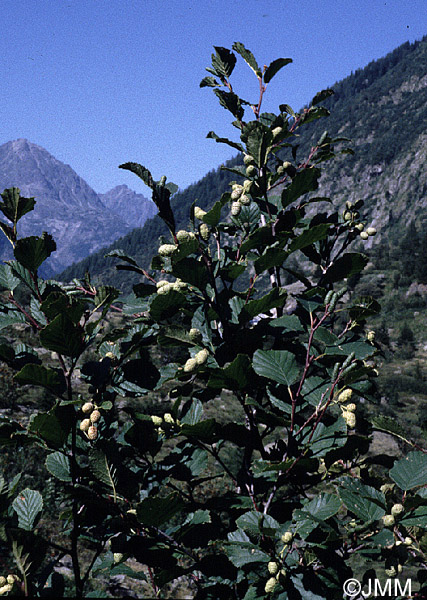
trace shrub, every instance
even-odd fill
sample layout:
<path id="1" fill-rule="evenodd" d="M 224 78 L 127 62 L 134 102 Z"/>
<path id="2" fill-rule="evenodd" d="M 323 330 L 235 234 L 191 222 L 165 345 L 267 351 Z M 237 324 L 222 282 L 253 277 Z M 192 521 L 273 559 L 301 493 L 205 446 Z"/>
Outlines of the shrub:
<path id="1" fill-rule="evenodd" d="M 10 482 L 6 471 L 1 484 L 1 549 L 12 553 L 18 571 L 13 590 L 33 597 L 62 594 L 65 579 L 54 568 L 64 554 L 70 555 L 76 597 L 83 597 L 91 579 L 121 574 L 138 580 L 142 596 L 162 594 L 178 577 L 186 581 L 188 594 L 198 598 L 342 598 L 344 582 L 353 576 L 370 577 L 375 564 L 378 577 L 391 565 L 424 565 L 421 530 L 426 524 L 426 453 L 411 451 L 404 460 L 367 454 L 373 427 L 406 438 L 392 419 L 376 418 L 370 423 L 359 416 L 358 401 L 374 399 L 377 349 L 372 331 L 367 338 L 363 321 L 379 309 L 373 298 L 348 299 L 346 280 L 364 270 L 368 257 L 349 248 L 360 235 L 358 212 L 346 203 L 341 212 L 316 210 L 321 163 L 333 159 L 341 142 L 324 133 L 307 156 L 297 159 L 298 133 L 306 124 L 329 113 L 319 104 L 332 93 L 324 90 L 299 114 L 283 103 L 276 114 L 260 111 L 269 81 L 291 60 L 280 58 L 262 69 L 243 44 L 234 44 L 232 51 L 217 46 L 202 87 L 212 87 L 222 106 L 231 113 L 241 140 L 235 142 L 211 132 L 207 136 L 246 155 L 244 166 L 232 168 L 236 182 L 206 211 L 192 207 L 188 236 L 176 232 L 172 198 L 177 188 L 163 177 L 157 182 L 146 167 L 130 162 L 121 166 L 144 180 L 170 233 L 148 269 L 118 250 L 109 254 L 122 260 L 116 268 L 137 272 L 143 280 L 134 286 L 134 297 L 125 301 L 112 286 L 93 286 L 89 278 L 68 284 L 40 279 L 37 269 L 56 247 L 50 234 L 18 238 L 17 221 L 35 207 L 33 199 L 23 198 L 16 188 L 3 191 L 0 208 L 11 224 L 0 225 L 13 246 L 15 259 L 0 267 L 2 289 L 1 326 L 24 322 L 33 332 L 32 344 L 0 344 L 0 357 L 16 371 L 16 383 L 43 387 L 54 395 L 54 403 L 48 411 L 35 411 L 28 424 L 5 418 L 0 419 L 0 444 L 17 447 L 34 443 L 45 451 L 44 469 L 62 486 L 60 522 L 65 530 L 56 538 L 38 526 L 44 507 L 41 491 L 20 486 L 18 476 Z M 260 98 L 251 105 L 235 93 L 230 79 L 238 54 L 251 67 L 257 81 Z M 117 400 L 121 397 L 140 399 L 150 394 L 168 394 L 168 410 L 148 414 Z M 103 329 L 111 309 L 128 316 L 118 328 Z M 222 403 L 222 420 L 204 415 L 214 403 Z M 24 287 L 31 298 L 29 304 L 19 303 L 14 292 Z M 289 274 L 298 281 L 292 293 L 282 285 Z M 157 354 L 178 348 L 166 364 Z M 401 503 L 404 511 L 390 519 L 391 507 Z M 355 574 L 351 568 L 358 555 L 361 566 Z M 290 153 L 287 160 L 277 158 L 279 150 Z M 43 349 L 57 356 L 50 364 Z M 299 269 L 288 268 L 298 258 Z"/>

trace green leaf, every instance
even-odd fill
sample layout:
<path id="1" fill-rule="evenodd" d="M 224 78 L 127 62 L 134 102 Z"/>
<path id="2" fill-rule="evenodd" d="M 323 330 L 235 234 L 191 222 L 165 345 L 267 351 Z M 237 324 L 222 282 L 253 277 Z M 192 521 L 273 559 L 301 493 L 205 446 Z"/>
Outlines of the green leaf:
<path id="1" fill-rule="evenodd" d="M 228 534 L 228 540 L 230 541 L 224 543 L 224 550 L 229 559 L 234 566 L 239 568 L 253 562 L 259 562 L 266 563 L 270 561 L 270 556 L 265 553 L 255 545 L 251 543 L 249 537 L 242 530 L 238 530 Z"/>
<path id="2" fill-rule="evenodd" d="M 19 311 L 14 309 L 8 310 L 0 310 L 0 329 L 2 329 L 16 323 L 25 323 L 26 319 L 24 315 Z"/>
<path id="3" fill-rule="evenodd" d="M 68 295 L 61 290 L 53 290 L 40 305 L 40 309 L 49 320 L 53 320 L 58 315 L 65 313 L 71 319 L 74 324 L 77 324 L 80 320 L 87 307 L 86 301 L 82 299 L 78 299 Z"/>
<path id="4" fill-rule="evenodd" d="M 409 513 L 400 520 L 400 524 L 406 527 L 410 527 L 414 526 L 418 527 L 427 528 L 427 506 L 420 506 L 414 510 Z"/>
<path id="5" fill-rule="evenodd" d="M 56 244 L 51 235 L 45 232 L 44 231 L 41 237 L 33 236 L 19 239 L 16 243 L 14 250 L 14 255 L 17 261 L 30 271 L 36 271 L 39 267 L 56 249 Z"/>
<path id="6" fill-rule="evenodd" d="M 339 485 L 338 490 L 338 494 L 345 505 L 356 517 L 360 519 L 365 523 L 378 520 L 386 514 L 386 501 L 383 493 L 370 486 L 364 485 L 358 478 L 348 477 L 343 477 L 338 480 Z"/>
<path id="7" fill-rule="evenodd" d="M 243 306 L 239 319 L 242 323 L 246 320 L 251 319 L 260 314 L 265 313 L 275 308 L 283 306 L 287 297 L 287 291 L 281 288 L 273 288 L 268 294 L 258 299 L 249 301 L 248 303 Z"/>
<path id="8" fill-rule="evenodd" d="M 38 385 L 44 387 L 57 395 L 62 395 L 66 390 L 66 383 L 64 375 L 61 369 L 48 368 L 41 365 L 33 364 L 27 364 L 15 375 L 15 379 L 18 383 L 23 384 Z"/>
<path id="9" fill-rule="evenodd" d="M 12 504 L 13 508 L 18 516 L 18 526 L 22 529 L 29 531 L 33 530 L 34 523 L 37 517 L 43 508 L 43 500 L 41 495 L 38 491 L 27 488 L 18 494 Z"/>
<path id="10" fill-rule="evenodd" d="M 115 249 L 104 255 L 104 257 L 108 257 L 119 258 L 124 261 L 129 263 L 133 266 L 138 267 L 138 265 L 136 261 L 132 258 L 126 255 L 126 254 L 123 249 L 118 248 L 120 249 Z"/>
<path id="11" fill-rule="evenodd" d="M 114 496 L 114 502 L 116 498 L 116 487 L 115 469 L 112 464 L 110 464 L 106 455 L 100 448 L 94 447 L 89 451 L 89 467 L 92 473 L 97 480 L 112 488 Z"/>
<path id="12" fill-rule="evenodd" d="M 28 428 L 28 430 L 41 438 L 50 446 L 57 448 L 61 448 L 67 440 L 69 433 L 75 422 L 75 408 L 71 405 L 56 406 L 47 413 L 40 412 L 32 416 Z"/>
<path id="13" fill-rule="evenodd" d="M 3 290 L 13 291 L 21 282 L 21 280 L 13 274 L 11 267 L 7 264 L 2 264 L 0 267 L 0 288 Z"/>
<path id="14" fill-rule="evenodd" d="M 259 78 L 262 74 L 262 72 L 258 65 L 256 60 L 252 52 L 245 48 L 244 44 L 237 42 L 232 45 L 232 49 L 240 55 Z"/>
<path id="15" fill-rule="evenodd" d="M 212 65 L 214 69 L 217 73 L 219 77 L 227 79 L 231 74 L 233 70 L 236 63 L 236 58 L 234 54 L 229 50 L 223 47 L 215 46 L 214 47 L 216 54 L 212 54 Z"/>
<path id="16" fill-rule="evenodd" d="M 1 196 L 3 200 L 0 204 L 0 209 L 7 218 L 15 225 L 21 217 L 33 209 L 36 202 L 35 202 L 34 198 L 25 198 L 20 196 L 20 188 L 8 188 L 10 189 L 5 189 Z"/>
<path id="17" fill-rule="evenodd" d="M 173 274 L 177 277 L 201 290 L 204 290 L 209 281 L 208 271 L 202 263 L 193 258 L 188 257 L 173 266 Z"/>
<path id="18" fill-rule="evenodd" d="M 320 596 L 316 593 L 306 588 L 310 584 L 310 580 L 303 579 L 303 574 L 299 574 L 290 578 L 295 587 L 298 592 L 299 597 L 304 600 L 328 600 L 329 596 L 324 596 L 323 594 Z M 317 588 L 321 586 L 316 586 Z M 318 589 L 315 591 L 319 591 Z"/>
<path id="19" fill-rule="evenodd" d="M 311 103 L 312 107 L 313 106 L 318 104 L 327 98 L 334 94 L 334 93 L 333 89 L 326 89 L 317 93 L 314 97 Z"/>
<path id="20" fill-rule="evenodd" d="M 117 289 L 112 286 L 107 286 L 101 285 L 96 290 L 96 294 L 94 298 L 95 306 L 98 307 L 102 306 L 109 307 L 112 303 L 115 300 L 119 297 L 120 293 Z"/>
<path id="21" fill-rule="evenodd" d="M 343 446 L 346 442 L 347 438 L 347 429 L 346 424 L 343 418 L 339 417 L 332 425 L 326 427 L 323 423 L 319 423 L 310 442 L 310 448 L 314 457 L 323 457 L 330 451 Z"/>
<path id="22" fill-rule="evenodd" d="M 31 290 L 34 295 L 37 295 L 37 290 L 31 275 L 30 271 L 27 269 L 17 261 L 7 261 L 7 263 L 10 267 L 13 275 L 17 277 Z"/>
<path id="23" fill-rule="evenodd" d="M 161 321 L 169 318 L 176 314 L 185 304 L 185 296 L 178 291 L 172 290 L 165 294 L 159 294 L 155 295 L 150 305 L 150 316 L 156 321 Z"/>
<path id="24" fill-rule="evenodd" d="M 123 164 L 119 165 L 119 168 L 130 171 L 139 177 L 148 187 L 153 188 L 154 186 L 154 181 L 150 171 L 146 168 L 138 163 L 132 162 L 128 162 Z"/>
<path id="25" fill-rule="evenodd" d="M 211 418 L 199 422 L 193 425 L 189 425 L 184 423 L 181 428 L 181 433 L 183 436 L 197 438 L 198 440 L 210 443 L 213 441 L 213 437 L 216 430 L 216 423 L 215 419 Z M 205 457 L 202 454 L 202 460 L 204 461 Z"/>
<path id="26" fill-rule="evenodd" d="M 72 320 L 65 314 L 59 314 L 53 321 L 40 331 L 40 341 L 44 347 L 52 351 L 66 356 L 75 357 L 80 355 L 84 348 L 83 332 L 81 327 L 74 324 Z"/>
<path id="27" fill-rule="evenodd" d="M 285 66 L 293 62 L 291 58 L 280 58 L 275 60 L 269 65 L 264 74 L 264 82 L 269 83 L 279 70 Z"/>
<path id="28" fill-rule="evenodd" d="M 277 247 L 271 247 L 267 248 L 263 255 L 254 261 L 254 265 L 257 276 L 271 268 L 277 266 L 281 266 L 287 258 L 290 253 Z"/>
<path id="29" fill-rule="evenodd" d="M 265 377 L 283 385 L 290 386 L 297 381 L 299 374 L 299 369 L 296 363 L 295 356 L 290 352 L 283 350 L 257 350 L 254 354 L 252 367 L 258 375 Z"/>
<path id="30" fill-rule="evenodd" d="M 208 385 L 210 387 L 222 389 L 239 390 L 244 389 L 250 382 L 250 372 L 251 362 L 248 356 L 244 354 L 239 354 L 227 367 L 213 371 L 210 376 Z"/>
<path id="31" fill-rule="evenodd" d="M 310 228 L 304 231 L 290 243 L 289 247 L 289 251 L 292 252 L 308 246 L 327 237 L 327 233 L 329 228 L 329 224 L 325 223 L 321 223 Z"/>
<path id="32" fill-rule="evenodd" d="M 257 166 L 261 167 L 266 163 L 267 155 L 273 143 L 273 135 L 270 129 L 258 121 L 251 121 L 244 126 L 241 137 L 242 141 L 246 143 L 247 151 L 254 159 Z"/>
<path id="33" fill-rule="evenodd" d="M 324 277 L 325 282 L 331 283 L 345 279 L 362 271 L 368 263 L 368 257 L 359 253 L 346 253 L 335 261 L 328 269 Z"/>
<path id="34" fill-rule="evenodd" d="M 320 520 L 326 520 L 336 514 L 339 510 L 341 506 L 341 500 L 334 494 L 326 493 L 322 493 L 306 504 L 304 506 L 301 512 L 304 512 Z"/>
<path id="35" fill-rule="evenodd" d="M 284 208 L 305 194 L 314 191 L 318 188 L 318 182 L 321 172 L 319 168 L 309 168 L 298 172 L 293 179 L 291 184 L 283 190 L 281 198 L 282 206 Z"/>
<path id="36" fill-rule="evenodd" d="M 16 240 L 16 234 L 13 228 L 9 226 L 9 225 L 5 223 L 0 221 L 0 228 L 11 243 L 14 243 Z"/>
<path id="37" fill-rule="evenodd" d="M 321 493 L 308 503 L 301 509 L 295 510 L 293 514 L 293 519 L 297 522 L 296 530 L 300 536 L 304 539 L 317 527 L 319 523 L 328 519 L 336 514 L 341 509 L 341 501 L 336 495 L 328 493 Z"/>
<path id="38" fill-rule="evenodd" d="M 427 485 L 427 454 L 420 451 L 412 451 L 404 458 L 395 462 L 389 473 L 391 478 L 402 490 L 407 491 L 417 487 Z"/>
<path id="39" fill-rule="evenodd" d="M 181 423 L 184 424 L 193 425 L 197 423 L 201 420 L 203 413 L 203 406 L 200 400 L 194 398 L 189 409 L 181 420 Z"/>
<path id="40" fill-rule="evenodd" d="M 60 452 L 53 452 L 47 456 L 45 461 L 45 465 L 47 469 L 53 476 L 62 481 L 69 482 L 71 481 L 71 474 L 69 458 Z"/>
<path id="41" fill-rule="evenodd" d="M 178 495 L 174 493 L 166 497 L 148 497 L 138 504 L 136 509 L 138 521 L 147 526 L 159 526 L 168 521 L 178 512 L 179 512 L 184 508 L 184 504 Z"/>
<path id="42" fill-rule="evenodd" d="M 219 100 L 221 105 L 230 112 L 231 112 L 236 119 L 241 120 L 244 114 L 244 110 L 241 104 L 240 98 L 233 92 L 227 92 L 223 90 L 216 88 L 215 87 L 214 92 L 217 96 Z"/>
<path id="43" fill-rule="evenodd" d="M 236 521 L 238 527 L 251 535 L 256 535 L 265 534 L 271 537 L 275 537 L 276 532 L 280 527 L 279 523 L 275 519 L 268 515 L 257 511 L 249 511 L 240 516 Z"/>
<path id="44" fill-rule="evenodd" d="M 236 149 L 241 152 L 245 151 L 244 150 L 243 146 L 239 143 L 237 143 L 226 138 L 221 138 L 216 134 L 212 131 L 211 131 L 207 134 L 206 138 L 214 139 L 217 143 L 224 143 Z"/>
<path id="45" fill-rule="evenodd" d="M 399 438 L 409 443 L 410 443 L 406 431 L 403 427 L 399 425 L 395 418 L 381 415 L 372 418 L 371 422 L 374 429 L 385 432 L 389 434 Z"/>
<path id="46" fill-rule="evenodd" d="M 207 87 L 216 87 L 220 85 L 220 83 L 213 77 L 208 76 L 204 78 L 203 78 L 199 85 L 200 88 Z"/>

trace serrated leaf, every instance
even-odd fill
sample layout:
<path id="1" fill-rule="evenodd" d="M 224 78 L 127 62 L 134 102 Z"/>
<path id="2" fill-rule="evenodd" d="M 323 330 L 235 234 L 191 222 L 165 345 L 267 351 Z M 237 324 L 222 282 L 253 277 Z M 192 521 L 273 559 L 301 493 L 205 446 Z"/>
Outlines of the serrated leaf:
<path id="1" fill-rule="evenodd" d="M 282 385 L 290 386 L 297 381 L 299 374 L 299 369 L 296 362 L 295 356 L 290 352 L 283 350 L 258 350 L 254 353 L 252 366 L 256 373 L 261 376 L 272 380 Z"/>
<path id="2" fill-rule="evenodd" d="M 297 172 L 290 185 L 283 190 L 281 198 L 282 207 L 285 208 L 290 204 L 307 193 L 317 190 L 318 186 L 318 182 L 321 172 L 319 168 L 310 168 Z"/>
<path id="3" fill-rule="evenodd" d="M 346 253 L 335 261 L 328 269 L 324 277 L 325 282 L 331 283 L 345 279 L 362 271 L 368 263 L 368 257 L 359 253 Z"/>
<path id="4" fill-rule="evenodd" d="M 312 107 L 313 106 L 318 104 L 327 98 L 334 94 L 334 93 L 333 89 L 326 89 L 321 91 L 316 94 L 311 102 Z"/>
<path id="5" fill-rule="evenodd" d="M 312 437 L 310 444 L 310 448 L 314 457 L 323 457 L 330 451 L 343 446 L 346 442 L 347 438 L 347 429 L 345 421 L 342 417 L 339 417 L 331 426 L 325 426 L 323 423 L 319 423 Z"/>
<path id="6" fill-rule="evenodd" d="M 227 367 L 213 371 L 209 379 L 208 387 L 219 388 L 234 390 L 244 389 L 250 382 L 250 370 L 251 362 L 248 356 L 244 354 L 239 354 Z"/>
<path id="7" fill-rule="evenodd" d="M 343 477 L 339 479 L 338 494 L 348 510 L 354 513 L 356 517 L 367 523 L 382 518 L 386 513 L 385 507 L 386 503 L 385 498 L 383 493 L 370 486 L 364 485 L 358 478 L 348 477 Z"/>
<path id="8" fill-rule="evenodd" d="M 119 168 L 130 171 L 139 177 L 148 187 L 153 188 L 154 184 L 153 178 L 149 170 L 143 166 L 137 163 L 133 162 L 128 162 L 123 164 L 119 165 Z"/>
<path id="9" fill-rule="evenodd" d="M 289 64 L 293 62 L 291 58 L 280 58 L 275 60 L 269 65 L 264 74 L 264 82 L 268 84 L 271 80 L 277 73 L 280 69 Z"/>
<path id="10" fill-rule="evenodd" d="M 414 526 L 416 527 L 427 528 L 427 506 L 421 506 L 416 508 L 401 519 L 399 523 L 405 527 L 410 527 Z"/>
<path id="11" fill-rule="evenodd" d="M 224 543 L 224 550 L 229 560 L 234 566 L 239 568 L 253 562 L 257 562 L 266 563 L 270 561 L 270 556 L 265 553 L 255 545 L 251 543 L 249 538 L 241 529 L 228 535 L 229 540 L 228 543 Z"/>
<path id="12" fill-rule="evenodd" d="M 241 120 L 244 114 L 244 110 L 241 104 L 240 98 L 233 92 L 227 92 L 223 90 L 216 88 L 215 87 L 214 92 L 217 96 L 219 100 L 221 105 L 230 112 L 231 112 L 236 119 Z"/>
<path id="13" fill-rule="evenodd" d="M 104 257 L 108 257 L 119 258 L 124 261 L 129 263 L 134 266 L 139 267 L 134 259 L 126 255 L 126 254 L 123 249 L 118 248 L 120 249 L 115 249 L 111 251 L 104 255 Z"/>
<path id="14" fill-rule="evenodd" d="M 45 465 L 47 469 L 53 476 L 62 481 L 68 482 L 71 481 L 71 474 L 69 458 L 60 452 L 55 452 L 48 455 L 45 461 Z"/>
<path id="15" fill-rule="evenodd" d="M 193 425 L 197 423 L 201 420 L 203 413 L 203 406 L 200 400 L 194 398 L 189 409 L 181 420 L 181 423 L 184 424 Z"/>
<path id="16" fill-rule="evenodd" d="M 60 314 L 44 328 L 40 332 L 40 341 L 44 347 L 52 351 L 66 356 L 75 357 L 79 355 L 84 349 L 83 331 L 79 325 L 75 325 L 67 314 Z"/>
<path id="17" fill-rule="evenodd" d="M 205 223 L 211 226 L 215 227 L 218 223 L 220 219 L 221 210 L 224 204 L 219 200 L 213 206 L 201 219 Z"/>
<path id="18" fill-rule="evenodd" d="M 335 494 L 325 493 L 321 493 L 303 506 L 302 512 L 304 512 L 311 516 L 313 516 L 320 520 L 326 520 L 336 514 L 339 510 L 341 506 L 341 501 Z"/>
<path id="19" fill-rule="evenodd" d="M 109 461 L 105 453 L 100 448 L 94 447 L 89 451 L 89 468 L 96 479 L 112 489 L 113 491 L 114 501 L 116 501 L 116 491 L 115 468 Z"/>
<path id="20" fill-rule="evenodd" d="M 150 526 L 159 526 L 168 521 L 178 512 L 179 512 L 184 508 L 184 504 L 178 495 L 174 493 L 166 497 L 148 497 L 138 504 L 136 509 L 138 520 L 145 525 Z"/>
<path id="21" fill-rule="evenodd" d="M 117 289 L 112 286 L 107 286 L 101 285 L 96 290 L 96 294 L 94 298 L 95 306 L 98 307 L 102 306 L 106 307 L 110 306 L 113 301 L 119 297 L 120 293 Z"/>
<path id="22" fill-rule="evenodd" d="M 212 65 L 217 74 L 222 78 L 228 78 L 231 74 L 234 69 L 236 62 L 236 58 L 234 54 L 224 47 L 214 46 L 216 54 L 212 54 Z"/>
<path id="23" fill-rule="evenodd" d="M 286 300 L 287 296 L 286 290 L 277 287 L 272 289 L 269 293 L 259 299 L 251 300 L 242 307 L 242 311 L 240 319 L 243 323 L 247 318 L 251 319 L 262 313 L 266 313 L 275 308 L 283 306 Z"/>
<path id="24" fill-rule="evenodd" d="M 0 329 L 2 329 L 16 323 L 26 323 L 26 318 L 22 313 L 17 310 L 12 309 L 10 310 L 0 310 Z"/>
<path id="25" fill-rule="evenodd" d="M 4 290 L 13 291 L 21 282 L 21 280 L 13 274 L 11 267 L 7 264 L 2 264 L 0 267 L 0 288 Z"/>
<path id="26" fill-rule="evenodd" d="M 208 76 L 204 78 L 203 78 L 199 85 L 200 88 L 207 87 L 216 87 L 220 85 L 220 83 L 213 77 Z"/>
<path id="27" fill-rule="evenodd" d="M 207 269 L 202 263 L 191 257 L 188 257 L 173 266 L 173 274 L 177 277 L 203 291 L 209 282 L 209 277 Z"/>
<path id="28" fill-rule="evenodd" d="M 40 412 L 32 416 L 29 423 L 28 430 L 41 438 L 50 446 L 54 448 L 61 448 L 66 441 L 71 428 L 74 422 L 74 409 L 73 405 L 66 405 L 62 406 L 56 406 L 47 413 Z"/>
<path id="29" fill-rule="evenodd" d="M 227 138 L 222 138 L 220 137 L 212 131 L 210 131 L 207 135 L 206 137 L 210 139 L 214 139 L 217 143 L 223 143 L 229 145 L 229 146 L 234 148 L 241 152 L 245 151 L 244 150 L 243 146 L 239 143 L 237 143 Z"/>
<path id="30" fill-rule="evenodd" d="M 257 276 L 273 267 L 280 266 L 284 263 L 290 253 L 280 248 L 272 247 L 266 249 L 263 255 L 254 261 L 254 265 Z"/>
<path id="31" fill-rule="evenodd" d="M 165 294 L 157 294 L 153 299 L 150 305 L 150 316 L 156 321 L 161 321 L 169 318 L 176 314 L 185 304 L 185 297 L 178 291 L 172 290 Z"/>
<path id="32" fill-rule="evenodd" d="M 27 364 L 15 375 L 14 379 L 21 384 L 39 385 L 49 390 L 55 394 L 60 395 L 65 392 L 67 386 L 63 372 L 59 369 L 48 368 L 41 365 L 33 364 Z"/>
<path id="33" fill-rule="evenodd" d="M 1 195 L 2 199 L 0 203 L 0 209 L 9 220 L 16 225 L 20 218 L 33 209 L 36 203 L 34 198 L 25 198 L 20 196 L 20 189 L 13 187 L 14 188 L 5 189 Z"/>
<path id="34" fill-rule="evenodd" d="M 236 521 L 236 525 L 245 532 L 251 535 L 256 535 L 265 534 L 271 537 L 275 537 L 275 533 L 280 527 L 279 523 L 269 515 L 255 511 L 249 511 L 240 516 Z"/>
<path id="35" fill-rule="evenodd" d="M 391 478 L 402 490 L 407 491 L 417 487 L 427 485 L 427 454 L 420 451 L 412 451 L 404 458 L 395 462 L 389 473 Z"/>
<path id="36" fill-rule="evenodd" d="M 246 143 L 248 153 L 253 157 L 257 166 L 260 167 L 264 165 L 266 160 L 267 155 L 273 143 L 273 135 L 270 129 L 260 122 L 258 121 L 251 121 L 244 126 L 241 137 L 242 141 Z"/>
<path id="37" fill-rule="evenodd" d="M 325 239 L 330 225 L 326 223 L 322 223 L 311 227 L 300 234 L 290 243 L 289 247 L 289 251 L 292 252 L 306 247 L 318 241 Z"/>
<path id="38" fill-rule="evenodd" d="M 32 531 L 36 518 L 43 509 L 43 500 L 41 495 L 38 491 L 27 488 L 18 494 L 12 504 L 13 508 L 18 516 L 18 527 L 27 531 Z"/>
<path id="39" fill-rule="evenodd" d="M 16 242 L 14 250 L 14 255 L 17 261 L 30 271 L 36 271 L 39 267 L 56 249 L 56 244 L 51 235 L 43 231 L 42 237 L 32 236 L 20 239 Z"/>
<path id="40" fill-rule="evenodd" d="M 383 416 L 377 416 L 372 418 L 371 422 L 373 426 L 373 428 L 388 433 L 408 442 L 408 438 L 406 434 L 406 430 L 397 422 L 395 418 L 391 417 Z"/>
<path id="41" fill-rule="evenodd" d="M 254 56 L 250 50 L 246 49 L 244 45 L 239 42 L 237 42 L 232 45 L 232 49 L 238 53 L 245 61 L 248 65 L 254 72 L 257 76 L 261 76 L 262 73 L 260 69 Z"/>

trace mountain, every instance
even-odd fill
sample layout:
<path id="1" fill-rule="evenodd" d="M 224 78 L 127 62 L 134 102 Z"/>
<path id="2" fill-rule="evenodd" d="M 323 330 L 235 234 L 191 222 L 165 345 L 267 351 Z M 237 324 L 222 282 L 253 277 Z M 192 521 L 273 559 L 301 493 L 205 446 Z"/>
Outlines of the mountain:
<path id="1" fill-rule="evenodd" d="M 158 212 L 153 202 L 141 194 L 138 194 L 125 185 L 121 185 L 114 188 L 107 193 L 98 195 L 104 205 L 111 211 L 118 215 L 128 225 L 133 228 L 138 227 L 142 227 L 147 219 L 151 218 Z"/>
<path id="2" fill-rule="evenodd" d="M 20 236 L 39 235 L 44 231 L 50 232 L 57 244 L 57 250 L 46 263 L 43 274 L 48 275 L 58 271 L 90 254 L 133 229 L 135 225 L 110 208 L 116 196 L 122 197 L 122 203 L 130 196 L 133 212 L 138 202 L 144 205 L 143 198 L 127 189 L 116 194 L 113 190 L 102 196 L 98 195 L 72 168 L 56 159 L 45 149 L 24 139 L 20 139 L 0 145 L 0 191 L 12 187 L 20 188 L 22 196 L 36 198 L 36 209 L 20 220 L 18 232 Z M 11 252 L 9 244 L 2 239 L 2 258 L 11 258 Z M 149 215 L 153 204 L 144 198 Z M 105 196 L 107 201 L 103 202 Z"/>
<path id="3" fill-rule="evenodd" d="M 320 188 L 316 195 L 329 195 L 338 206 L 345 205 L 346 200 L 365 199 L 365 219 L 378 230 L 378 235 L 370 240 L 370 244 L 393 243 L 401 238 L 410 221 L 417 223 L 417 229 L 426 218 L 427 198 L 427 186 L 424 174 L 424 167 L 427 157 L 427 37 L 412 44 L 405 43 L 383 58 L 375 61 L 332 86 L 336 93 L 323 103 L 330 111 L 330 117 L 309 124 L 300 139 L 298 155 L 302 161 L 327 127 L 330 135 L 350 138 L 354 156 L 345 155 L 325 166 Z M 173 205 L 179 208 L 177 219 L 179 227 L 188 225 L 188 209 L 194 201 L 203 208 L 213 203 L 236 176 L 218 169 L 173 197 Z M 132 232 L 110 246 L 109 250 L 119 248 L 138 259 L 146 268 L 158 244 L 158 237 L 166 231 L 156 217 L 145 224 L 143 228 Z M 114 259 L 104 259 L 105 249 L 60 274 L 62 278 L 82 277 L 86 270 L 126 290 L 132 281 L 127 273 L 114 271 Z M 237 156 L 227 166 L 238 164 L 240 160 Z"/>

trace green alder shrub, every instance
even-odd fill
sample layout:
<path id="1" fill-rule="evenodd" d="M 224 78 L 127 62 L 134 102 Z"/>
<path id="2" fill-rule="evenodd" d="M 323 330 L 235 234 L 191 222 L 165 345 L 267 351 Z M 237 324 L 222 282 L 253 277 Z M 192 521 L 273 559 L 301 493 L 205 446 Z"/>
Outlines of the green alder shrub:
<path id="1" fill-rule="evenodd" d="M 392 419 L 377 415 L 370 423 L 360 415 L 359 403 L 376 402 L 375 385 L 377 348 L 374 333 L 365 330 L 365 320 L 380 309 L 377 301 L 366 296 L 354 299 L 347 292 L 347 279 L 363 271 L 368 257 L 354 249 L 375 232 L 361 220 L 362 201 L 333 206 L 329 199 L 317 195 L 322 163 L 333 159 L 344 141 L 324 133 L 306 157 L 298 157 L 299 131 L 312 121 L 329 115 L 320 103 L 333 92 L 324 90 L 299 114 L 283 103 L 276 114 L 260 111 L 264 95 L 272 78 L 291 60 L 281 58 L 260 69 L 252 53 L 238 42 L 231 51 L 217 46 L 201 87 L 212 87 L 222 106 L 232 114 L 237 142 L 209 133 L 208 137 L 237 149 L 243 155 L 241 166 L 232 169 L 236 181 L 207 211 L 192 205 L 186 230 L 176 231 L 173 202 L 176 185 L 154 180 L 148 169 L 136 163 L 122 164 L 149 185 L 160 216 L 170 231 L 147 268 L 117 249 L 109 255 L 121 259 L 116 268 L 141 274 L 132 296 L 124 299 L 112 286 L 93 286 L 88 278 L 68 284 L 39 278 L 38 269 L 56 248 L 50 234 L 18 238 L 18 220 L 35 207 L 35 199 L 23 198 L 16 188 L 3 191 L 0 209 L 8 220 L 0 225 L 13 247 L 14 259 L 0 266 L 0 325 L 9 336 L 0 343 L 0 358 L 16 371 L 15 382 L 47 389 L 53 402 L 49 410 L 35 410 L 27 422 L 0 416 L 0 443 L 3 448 L 39 447 L 45 455 L 39 469 L 56 483 L 57 521 L 44 522 L 44 489 L 21 488 L 19 475 L 10 480 L 6 467 L 0 481 L 0 553 L 17 565 L 0 588 L 0 594 L 24 594 L 32 597 L 61 596 L 66 582 L 56 567 L 62 558 L 69 555 L 75 597 L 98 595 L 114 575 L 125 575 L 142 597 L 167 596 L 178 580 L 190 598 L 268 598 L 316 600 L 342 598 L 345 580 L 412 576 L 414 586 L 422 586 L 425 558 L 427 511 L 427 455 L 408 439 L 409 451 L 405 458 L 374 454 L 369 450 L 375 428 L 405 440 L 407 436 Z M 237 54 L 251 67 L 257 81 L 259 98 L 254 104 L 236 95 L 230 80 Z M 141 399 L 152 394 L 166 398 L 167 410 L 140 411 Z M 31 343 L 9 343 L 16 325 L 32 330 Z M 21 304 L 16 292 L 24 288 L 29 301 Z M 284 286 L 290 275 L 294 284 Z"/>

